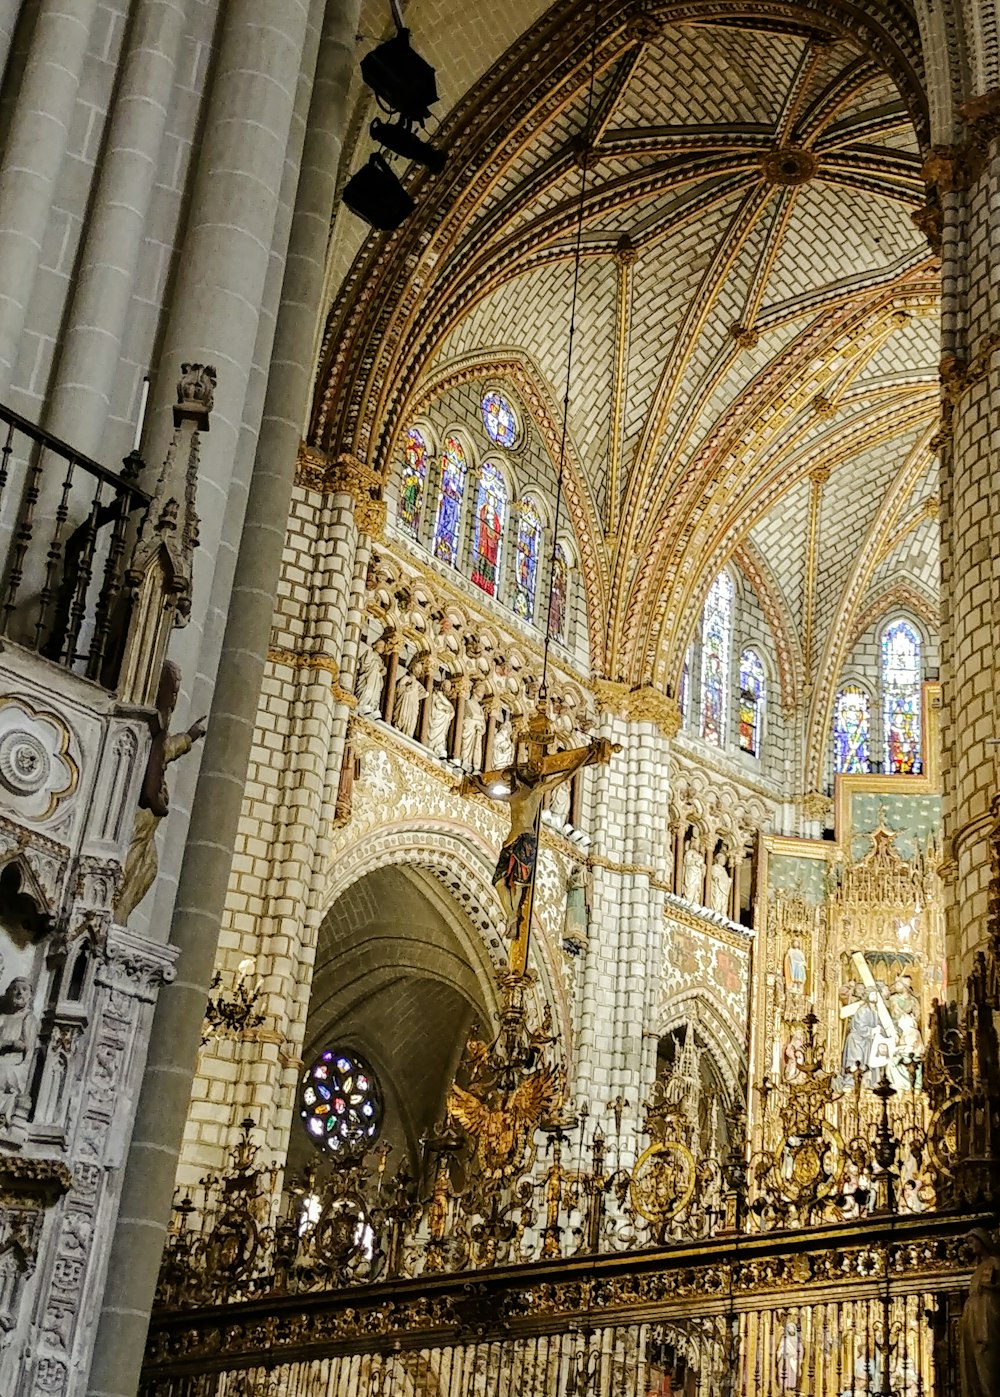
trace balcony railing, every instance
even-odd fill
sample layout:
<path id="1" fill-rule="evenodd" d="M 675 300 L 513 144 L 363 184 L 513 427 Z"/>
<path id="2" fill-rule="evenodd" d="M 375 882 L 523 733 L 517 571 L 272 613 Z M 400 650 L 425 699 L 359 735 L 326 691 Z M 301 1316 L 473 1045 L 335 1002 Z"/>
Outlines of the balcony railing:
<path id="1" fill-rule="evenodd" d="M 0 406 L 0 520 L 5 536 L 6 564 L 0 584 L 0 635 L 38 653 L 46 659 L 113 689 L 128 610 L 123 585 L 126 545 L 138 512 L 149 506 L 150 496 L 135 483 L 143 462 L 136 452 L 125 458 L 121 472 L 113 472 L 4 406 Z"/>

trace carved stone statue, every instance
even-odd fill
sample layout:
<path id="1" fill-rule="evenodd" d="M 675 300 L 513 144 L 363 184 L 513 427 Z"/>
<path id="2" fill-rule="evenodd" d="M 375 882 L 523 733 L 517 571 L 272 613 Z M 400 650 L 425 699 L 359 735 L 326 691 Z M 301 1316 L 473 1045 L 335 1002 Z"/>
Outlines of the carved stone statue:
<path id="1" fill-rule="evenodd" d="M 420 710 L 420 705 L 427 692 L 424 684 L 409 670 L 401 669 L 396 682 L 393 704 L 393 725 L 405 735 L 412 738 L 416 731 Z"/>
<path id="2" fill-rule="evenodd" d="M 732 883 L 732 877 L 727 867 L 724 853 L 720 851 L 714 859 L 711 871 L 711 904 L 714 911 L 725 916 L 729 915 L 729 902 Z"/>
<path id="3" fill-rule="evenodd" d="M 703 856 L 692 843 L 685 853 L 683 861 L 683 872 L 684 896 L 687 901 L 699 905 L 703 905 L 704 895 L 704 885 L 705 863 Z"/>
<path id="4" fill-rule="evenodd" d="M 962 1397 L 997 1397 L 1000 1392 L 1000 1259 L 997 1244 L 985 1228 L 976 1228 L 968 1236 L 977 1262 L 970 1281 L 969 1293 L 962 1311 L 959 1329 L 959 1361 Z"/>
<path id="5" fill-rule="evenodd" d="M 475 770 L 481 767 L 483 759 L 483 743 L 487 726 L 485 712 L 480 698 L 473 689 L 466 701 L 463 714 L 461 740 L 461 763 L 467 770 Z"/>
<path id="6" fill-rule="evenodd" d="M 799 1082 L 804 1079 L 805 1045 L 803 1030 L 798 1028 L 793 1031 L 783 1051 L 782 1075 L 785 1081 L 792 1084 Z"/>
<path id="7" fill-rule="evenodd" d="M 38 1021 L 32 1009 L 33 990 L 29 979 L 17 977 L 10 981 L 0 1001 L 0 1118 L 6 1123 L 10 1122 L 17 1099 L 27 1091 L 31 1061 L 38 1035 Z"/>
<path id="8" fill-rule="evenodd" d="M 566 825 L 570 818 L 572 795 L 572 788 L 571 783 L 564 783 L 551 792 L 549 804 L 549 813 L 556 825 L 561 828 Z"/>
<path id="9" fill-rule="evenodd" d="M 363 645 L 359 656 L 355 684 L 355 695 L 357 702 L 357 712 L 362 715 L 371 715 L 380 711 L 386 673 L 386 665 L 382 657 L 384 650 L 384 642 L 379 638 L 373 645 Z"/>
<path id="10" fill-rule="evenodd" d="M 452 692 L 452 684 L 446 679 L 442 684 L 434 689 L 431 695 L 431 710 L 428 731 L 428 746 L 433 755 L 444 758 L 449 756 L 449 733 L 454 719 L 455 709 L 449 697 Z"/>
<path id="11" fill-rule="evenodd" d="M 494 767 L 504 767 L 513 762 L 515 756 L 511 722 L 508 717 L 498 724 L 494 733 L 492 758 Z"/>
<path id="12" fill-rule="evenodd" d="M 123 876 L 115 901 L 115 920 L 123 924 L 146 895 L 155 880 L 158 867 L 155 839 L 157 828 L 169 809 L 169 794 L 166 782 L 166 769 L 169 764 L 187 753 L 206 731 L 206 718 L 202 717 L 184 733 L 169 735 L 169 723 L 178 698 L 181 676 L 177 666 L 170 660 L 164 662 L 157 697 L 159 724 L 153 738 L 133 827 L 132 838 L 127 854 Z"/>
<path id="13" fill-rule="evenodd" d="M 788 994 L 805 997 L 808 966 L 805 953 L 802 949 L 800 939 L 794 936 L 791 943 L 785 955 L 783 965 L 783 971 L 785 987 Z"/>
<path id="14" fill-rule="evenodd" d="M 587 947 L 589 936 L 590 894 L 590 877 L 586 864 L 578 863 L 573 868 L 567 882 L 563 940 L 564 949 L 571 955 L 578 955 Z"/>

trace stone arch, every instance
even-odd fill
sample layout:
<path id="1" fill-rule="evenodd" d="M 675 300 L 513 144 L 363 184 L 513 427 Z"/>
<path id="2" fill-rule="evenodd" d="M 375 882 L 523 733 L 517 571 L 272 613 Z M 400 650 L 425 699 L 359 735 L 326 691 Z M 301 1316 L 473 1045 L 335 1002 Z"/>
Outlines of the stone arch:
<path id="1" fill-rule="evenodd" d="M 714 996 L 709 988 L 704 987 L 685 991 L 671 998 L 662 1005 L 656 1034 L 660 1039 L 690 1023 L 712 1058 L 727 1093 L 729 1106 L 745 1100 L 746 1090 L 747 1056 L 745 1043 L 734 1030 L 731 1015 L 724 1004 Z"/>

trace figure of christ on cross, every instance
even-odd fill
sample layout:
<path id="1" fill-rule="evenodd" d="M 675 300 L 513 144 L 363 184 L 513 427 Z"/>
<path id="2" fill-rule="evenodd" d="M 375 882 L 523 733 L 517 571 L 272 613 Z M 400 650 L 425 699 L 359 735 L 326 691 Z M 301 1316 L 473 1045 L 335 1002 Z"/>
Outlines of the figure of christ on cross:
<path id="1" fill-rule="evenodd" d="M 603 738 L 591 740 L 586 746 L 545 755 L 542 745 L 531 742 L 528 762 L 464 777 L 459 789 L 460 794 L 480 793 L 510 806 L 511 823 L 508 837 L 501 849 L 493 882 L 506 919 L 506 934 L 511 941 L 519 943 L 519 960 L 526 958 L 531 913 L 530 896 L 537 853 L 541 809 L 546 795 L 585 766 L 606 763 L 620 747 Z M 515 959 L 513 946 L 510 959 Z"/>

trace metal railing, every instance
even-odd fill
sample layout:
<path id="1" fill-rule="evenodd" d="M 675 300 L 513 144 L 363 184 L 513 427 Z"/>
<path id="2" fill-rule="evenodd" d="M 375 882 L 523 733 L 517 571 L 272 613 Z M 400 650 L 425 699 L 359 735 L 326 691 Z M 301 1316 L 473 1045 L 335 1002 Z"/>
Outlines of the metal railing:
<path id="1" fill-rule="evenodd" d="M 108 469 L 6 407 L 0 406 L 0 520 L 7 552 L 0 588 L 0 635 L 30 649 L 54 663 L 110 688 L 115 687 L 120 640 L 128 620 L 123 584 L 126 545 L 132 516 L 150 504 L 150 496 L 135 483 L 143 462 L 136 451 L 125 458 L 120 474 Z"/>

